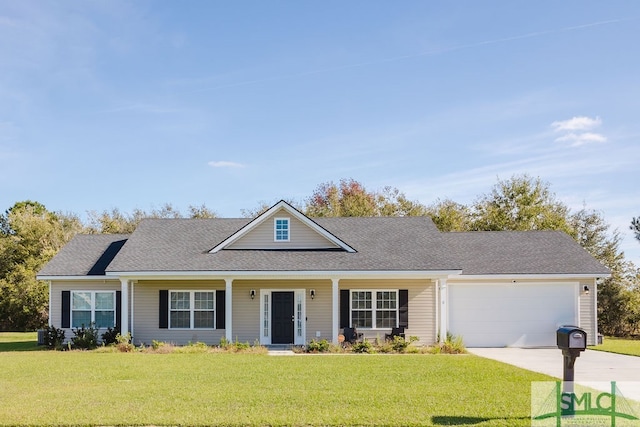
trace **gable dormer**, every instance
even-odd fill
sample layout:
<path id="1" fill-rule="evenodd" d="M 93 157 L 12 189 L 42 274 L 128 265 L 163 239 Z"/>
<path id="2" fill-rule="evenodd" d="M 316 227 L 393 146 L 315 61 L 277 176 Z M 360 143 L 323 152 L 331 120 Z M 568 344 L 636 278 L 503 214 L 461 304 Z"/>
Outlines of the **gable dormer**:
<path id="1" fill-rule="evenodd" d="M 280 201 L 248 224 L 212 249 L 209 253 L 213 253 L 223 250 L 339 250 L 349 252 L 355 252 L 355 250 L 289 204 L 284 201 Z"/>

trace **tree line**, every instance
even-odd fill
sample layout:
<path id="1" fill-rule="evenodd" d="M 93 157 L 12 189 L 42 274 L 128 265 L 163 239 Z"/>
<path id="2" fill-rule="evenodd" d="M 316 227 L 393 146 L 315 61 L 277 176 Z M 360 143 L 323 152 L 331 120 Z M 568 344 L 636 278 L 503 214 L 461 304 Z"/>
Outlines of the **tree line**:
<path id="1" fill-rule="evenodd" d="M 393 186 L 371 191 L 356 180 L 348 179 L 320 184 L 309 197 L 300 202 L 288 200 L 299 210 L 311 217 L 361 216 L 430 216 L 441 231 L 561 230 L 573 237 L 581 246 L 612 271 L 611 277 L 604 280 L 598 288 L 599 329 L 603 334 L 620 336 L 640 333 L 640 270 L 631 262 L 626 260 L 620 248 L 621 236 L 617 230 L 612 230 L 600 212 L 585 207 L 575 212 L 557 198 L 546 181 L 526 175 L 519 175 L 505 180 L 500 180 L 486 193 L 479 196 L 471 204 L 462 204 L 449 199 L 439 199 L 428 205 L 407 198 L 403 192 Z M 217 213 L 204 205 L 190 207 L 185 215 L 170 204 L 148 211 L 137 209 L 130 213 L 124 213 L 117 209 L 88 212 L 88 220 L 82 222 L 77 214 L 48 211 L 41 203 L 21 200 L 0 216 L 0 331 L 17 330 L 33 330 L 46 324 L 48 313 L 48 289 L 46 283 L 35 280 L 35 273 L 77 233 L 131 233 L 143 218 L 215 218 Z M 257 216 L 271 206 L 261 202 L 257 207 L 242 210 L 242 215 L 249 218 Z M 631 228 L 640 242 L 640 217 L 632 219 Z"/>

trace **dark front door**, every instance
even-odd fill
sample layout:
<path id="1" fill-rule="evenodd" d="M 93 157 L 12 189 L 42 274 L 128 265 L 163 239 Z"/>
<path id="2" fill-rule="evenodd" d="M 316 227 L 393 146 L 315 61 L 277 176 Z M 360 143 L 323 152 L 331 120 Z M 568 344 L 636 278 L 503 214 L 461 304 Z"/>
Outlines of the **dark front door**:
<path id="1" fill-rule="evenodd" d="M 294 340 L 294 292 L 271 292 L 272 304 L 272 314 L 271 318 L 272 324 L 272 344 L 293 344 Z"/>

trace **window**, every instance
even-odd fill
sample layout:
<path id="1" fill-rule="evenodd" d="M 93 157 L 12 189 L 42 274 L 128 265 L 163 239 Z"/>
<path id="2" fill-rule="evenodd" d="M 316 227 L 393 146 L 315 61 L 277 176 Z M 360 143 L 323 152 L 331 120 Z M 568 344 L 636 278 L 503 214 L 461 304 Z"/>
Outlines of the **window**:
<path id="1" fill-rule="evenodd" d="M 115 305 L 115 297 L 116 293 L 113 291 L 73 291 L 71 295 L 71 327 L 78 328 L 83 326 L 88 326 L 93 322 L 97 328 L 104 328 L 115 327 L 115 318 L 116 314 Z"/>
<path id="2" fill-rule="evenodd" d="M 275 218 L 274 227 L 274 241 L 290 241 L 289 223 L 290 224 L 289 218 Z"/>
<path id="3" fill-rule="evenodd" d="M 214 314 L 215 310 L 215 291 L 170 291 L 169 316 L 169 328 L 196 329 L 215 329 L 215 318 Z"/>
<path id="4" fill-rule="evenodd" d="M 394 290 L 353 290 L 351 293 L 351 323 L 352 327 L 361 328 L 390 328 L 397 327 L 398 319 L 398 291 Z"/>

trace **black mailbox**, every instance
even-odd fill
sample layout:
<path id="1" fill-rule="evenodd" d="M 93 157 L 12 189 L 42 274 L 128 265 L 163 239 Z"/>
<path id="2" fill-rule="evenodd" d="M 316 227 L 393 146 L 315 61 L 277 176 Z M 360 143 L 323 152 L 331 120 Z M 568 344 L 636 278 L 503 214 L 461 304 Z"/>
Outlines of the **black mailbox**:
<path id="1" fill-rule="evenodd" d="M 558 348 L 562 350 L 563 360 L 563 393 L 569 394 L 573 394 L 574 388 L 573 382 L 574 380 L 574 367 L 576 358 L 580 356 L 580 353 L 586 350 L 587 344 L 587 332 L 575 326 L 566 325 L 557 329 L 556 334 Z M 574 405 L 569 405 L 571 407 L 562 409 L 562 415 L 573 415 L 575 410 Z"/>
<path id="2" fill-rule="evenodd" d="M 574 326 L 561 326 L 557 331 L 557 344 L 558 348 L 563 350 L 568 349 L 573 349 L 581 351 L 585 350 L 587 346 L 587 333 L 583 330 Z"/>

